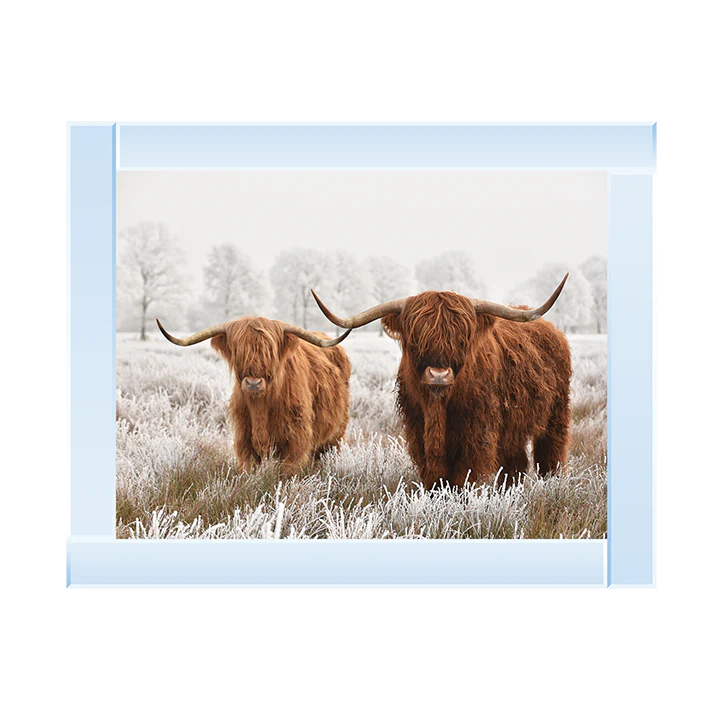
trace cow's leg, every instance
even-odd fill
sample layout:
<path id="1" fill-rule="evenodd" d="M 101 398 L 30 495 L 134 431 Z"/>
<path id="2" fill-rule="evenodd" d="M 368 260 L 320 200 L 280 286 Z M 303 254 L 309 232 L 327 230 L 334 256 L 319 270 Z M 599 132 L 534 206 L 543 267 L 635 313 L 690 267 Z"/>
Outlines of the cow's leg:
<path id="1" fill-rule="evenodd" d="M 431 488 L 432 482 L 428 473 L 425 456 L 424 412 L 405 390 L 403 379 L 399 378 L 399 393 L 397 399 L 397 407 L 402 424 L 404 437 L 409 455 L 417 471 L 417 481 L 426 488 Z"/>
<path id="2" fill-rule="evenodd" d="M 425 469 L 424 446 L 423 429 L 420 429 L 420 425 L 412 423 L 407 423 L 407 421 L 403 416 L 404 430 L 404 438 L 406 442 L 409 455 L 419 474 L 419 481 L 425 485 Z"/>
<path id="3" fill-rule="evenodd" d="M 349 416 L 348 402 L 345 401 L 340 420 L 330 438 L 322 447 L 322 451 L 325 451 L 338 448 L 341 443 L 345 438 L 345 434 L 348 426 Z"/>
<path id="4" fill-rule="evenodd" d="M 452 475 L 450 475 L 449 470 L 443 460 L 435 459 L 425 464 L 422 474 L 421 479 L 425 489 L 430 490 L 440 487 L 444 482 L 448 481 L 452 482 Z"/>
<path id="5" fill-rule="evenodd" d="M 259 461 L 259 457 L 254 450 L 252 440 L 252 432 L 250 420 L 245 412 L 242 411 L 235 415 L 232 420 L 234 443 L 234 449 L 239 469 L 242 471 L 249 471 L 253 465 Z"/>
<path id="6" fill-rule="evenodd" d="M 499 468 L 498 449 L 498 442 L 497 435 L 490 430 L 486 429 L 473 430 L 468 428 L 464 448 L 454 466 L 451 482 L 458 486 L 462 486 L 467 479 L 471 482 L 492 482 Z"/>
<path id="7" fill-rule="evenodd" d="M 554 408 L 544 433 L 534 440 L 534 459 L 539 475 L 544 476 L 555 472 L 566 463 L 569 434 L 570 418 L 569 400 L 566 395 Z"/>
<path id="8" fill-rule="evenodd" d="M 339 445 L 343 440 L 343 436 L 330 440 L 322 444 L 314 450 L 314 452 L 312 456 L 314 460 L 318 460 L 323 454 L 329 451 L 334 449 L 338 449 Z"/>
<path id="9" fill-rule="evenodd" d="M 260 458 L 255 453 L 251 443 L 250 434 L 235 432 L 234 437 L 234 449 L 239 469 L 242 471 L 249 471 L 254 464 L 258 462 Z"/>
<path id="10" fill-rule="evenodd" d="M 313 445 L 313 432 L 311 410 L 307 412 L 289 413 L 289 419 L 294 419 L 294 425 L 289 424 L 285 431 L 285 442 L 283 446 L 282 469 L 285 474 L 290 475 L 297 473 L 310 462 Z"/>
<path id="11" fill-rule="evenodd" d="M 317 460 L 326 452 L 338 448 L 345 435 L 349 421 L 349 410 L 348 387 L 338 388 L 338 393 L 332 398 L 325 400 L 322 408 L 317 408 L 315 419 L 317 445 L 312 453 L 312 459 Z M 338 349 L 339 354 L 343 354 L 342 350 Z"/>
<path id="12" fill-rule="evenodd" d="M 521 476 L 527 472 L 529 464 L 529 459 L 525 447 L 521 447 L 510 451 L 505 454 L 502 460 L 502 470 L 499 477 L 500 482 L 504 481 L 506 475 L 507 484 L 513 484 L 520 481 Z"/>
<path id="13" fill-rule="evenodd" d="M 293 475 L 299 472 L 310 462 L 312 457 L 311 450 L 311 438 L 309 438 L 305 446 L 303 440 L 296 440 L 290 441 L 281 460 L 281 468 L 282 474 L 289 476 Z"/>

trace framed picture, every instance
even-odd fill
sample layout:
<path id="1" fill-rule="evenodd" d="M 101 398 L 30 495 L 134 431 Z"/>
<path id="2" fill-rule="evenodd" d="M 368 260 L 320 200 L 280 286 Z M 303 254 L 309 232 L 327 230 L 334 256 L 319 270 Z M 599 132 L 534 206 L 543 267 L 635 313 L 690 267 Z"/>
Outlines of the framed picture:
<path id="1" fill-rule="evenodd" d="M 71 295 L 71 536 L 68 542 L 68 584 L 595 585 L 654 585 L 651 222 L 657 132 L 654 124 L 587 124 L 311 125 L 71 123 L 68 128 Z"/>

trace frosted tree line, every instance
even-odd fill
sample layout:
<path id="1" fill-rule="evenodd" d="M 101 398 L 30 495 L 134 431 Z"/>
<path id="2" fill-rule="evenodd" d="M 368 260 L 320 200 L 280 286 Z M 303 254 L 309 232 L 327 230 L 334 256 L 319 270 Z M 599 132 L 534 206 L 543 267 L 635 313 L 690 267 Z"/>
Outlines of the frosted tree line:
<path id="1" fill-rule="evenodd" d="M 324 252 L 313 248 L 289 248 L 279 252 L 268 272 L 256 266 L 239 244 L 225 243 L 212 246 L 203 269 L 203 285 L 200 292 L 193 290 L 182 245 L 168 226 L 160 222 L 142 222 L 124 229 L 118 235 L 117 264 L 117 330 L 137 332 L 142 340 L 152 331 L 155 317 L 163 317 L 165 325 L 178 331 L 193 330 L 245 315 L 259 315 L 282 319 L 307 328 L 329 331 L 329 322 L 321 315 L 310 293 L 312 288 L 340 315 L 350 315 L 375 304 L 427 290 L 449 290 L 475 298 L 486 298 L 486 287 L 472 256 L 464 251 L 451 250 L 420 261 L 411 269 L 393 258 L 373 256 L 360 257 L 345 251 Z M 607 324 L 607 260 L 595 255 L 573 270 L 561 263 L 550 263 L 510 292 L 509 298 L 498 300 L 516 304 L 535 304 L 546 298 L 568 271 L 570 275 L 563 295 L 546 317 L 568 332 L 605 332 Z M 382 329 L 377 321 L 371 328 Z"/>

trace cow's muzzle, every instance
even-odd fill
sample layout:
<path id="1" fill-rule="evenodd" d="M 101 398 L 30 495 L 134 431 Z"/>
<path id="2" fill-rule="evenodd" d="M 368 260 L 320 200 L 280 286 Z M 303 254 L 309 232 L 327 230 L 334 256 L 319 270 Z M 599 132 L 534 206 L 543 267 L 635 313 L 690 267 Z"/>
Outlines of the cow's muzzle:
<path id="1" fill-rule="evenodd" d="M 454 382 L 454 371 L 450 367 L 442 368 L 427 366 L 422 375 L 421 382 L 427 385 L 437 387 L 446 387 L 451 386 Z"/>
<path id="2" fill-rule="evenodd" d="M 263 393 L 266 389 L 266 380 L 262 378 L 245 377 L 242 379 L 241 386 L 242 390 L 246 392 L 257 393 Z"/>

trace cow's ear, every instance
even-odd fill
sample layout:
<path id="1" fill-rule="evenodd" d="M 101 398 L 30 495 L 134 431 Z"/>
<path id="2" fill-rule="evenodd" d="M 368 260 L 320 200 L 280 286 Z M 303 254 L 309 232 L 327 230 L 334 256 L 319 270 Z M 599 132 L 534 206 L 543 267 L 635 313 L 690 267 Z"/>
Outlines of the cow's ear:
<path id="1" fill-rule="evenodd" d="M 230 364 L 232 360 L 231 350 L 228 344 L 227 335 L 224 333 L 214 336 L 211 340 L 211 344 L 212 348 Z"/>
<path id="2" fill-rule="evenodd" d="M 398 314 L 389 314 L 391 315 L 384 316 L 381 321 L 382 326 L 387 335 L 398 341 L 401 340 L 402 333 L 400 315 Z"/>
<path id="3" fill-rule="evenodd" d="M 477 323 L 478 331 L 484 334 L 490 331 L 496 322 L 496 317 L 488 314 L 478 313 L 477 316 Z"/>

